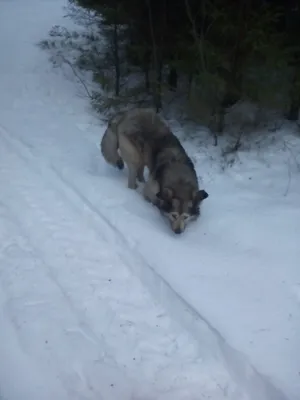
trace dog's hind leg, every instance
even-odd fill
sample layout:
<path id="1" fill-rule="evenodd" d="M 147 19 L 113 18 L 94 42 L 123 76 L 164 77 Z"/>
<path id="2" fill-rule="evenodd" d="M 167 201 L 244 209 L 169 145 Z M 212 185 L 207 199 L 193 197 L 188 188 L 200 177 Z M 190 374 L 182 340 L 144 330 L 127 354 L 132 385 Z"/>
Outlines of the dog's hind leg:
<path id="1" fill-rule="evenodd" d="M 138 147 L 124 135 L 120 135 L 120 152 L 122 157 L 128 168 L 128 188 L 133 189 L 137 188 L 137 181 L 141 176 L 140 168 L 143 164 L 142 155 Z"/>

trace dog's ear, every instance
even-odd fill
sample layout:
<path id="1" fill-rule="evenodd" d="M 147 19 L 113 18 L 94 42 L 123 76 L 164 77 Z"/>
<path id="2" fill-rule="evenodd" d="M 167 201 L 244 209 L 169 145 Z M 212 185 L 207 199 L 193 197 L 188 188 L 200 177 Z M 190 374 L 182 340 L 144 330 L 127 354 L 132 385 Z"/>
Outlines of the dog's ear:
<path id="1" fill-rule="evenodd" d="M 173 192 L 172 189 L 168 188 L 164 188 L 158 192 L 156 196 L 161 200 L 171 200 L 173 196 Z"/>
<path id="2" fill-rule="evenodd" d="M 209 197 L 208 193 L 204 190 L 198 190 L 200 191 L 195 191 L 193 195 L 193 198 L 196 203 L 200 203 L 201 202 L 208 197 Z"/>

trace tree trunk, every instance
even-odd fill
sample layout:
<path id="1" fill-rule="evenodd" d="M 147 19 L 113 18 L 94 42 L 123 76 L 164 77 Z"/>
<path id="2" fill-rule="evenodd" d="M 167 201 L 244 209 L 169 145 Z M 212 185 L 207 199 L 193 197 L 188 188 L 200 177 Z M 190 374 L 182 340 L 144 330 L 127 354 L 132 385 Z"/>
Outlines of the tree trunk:
<path id="1" fill-rule="evenodd" d="M 298 90 L 300 78 L 300 72 L 296 66 L 293 78 L 291 85 L 290 99 L 290 103 L 289 110 L 287 115 L 287 119 L 291 121 L 298 121 L 299 117 L 300 103 L 300 94 Z"/>
<path id="2" fill-rule="evenodd" d="M 154 88 L 154 96 L 153 101 L 154 99 L 154 105 L 156 109 L 156 112 L 159 112 L 162 108 L 161 88 L 162 86 L 162 62 L 158 62 L 158 63 L 156 66 L 156 76 Z"/>
<path id="3" fill-rule="evenodd" d="M 156 110 L 158 112 L 162 109 L 161 94 L 162 72 L 162 66 L 161 57 L 158 56 L 158 52 L 156 42 L 153 23 L 152 13 L 150 0 L 147 0 L 148 14 L 150 31 L 151 35 L 152 43 L 152 50 L 153 60 L 155 75 L 154 90 L 154 94 L 153 99 Z"/>
<path id="4" fill-rule="evenodd" d="M 168 85 L 171 91 L 176 91 L 177 87 L 178 79 L 177 69 L 175 67 L 171 67 L 169 72 L 168 79 Z"/>
<path id="5" fill-rule="evenodd" d="M 287 115 L 287 119 L 294 122 L 297 121 L 298 121 L 299 117 L 300 103 L 299 99 L 298 101 L 293 103 L 293 101 L 291 104 Z"/>
<path id="6" fill-rule="evenodd" d="M 299 91 L 300 83 L 300 56 L 298 50 L 300 30 L 300 11 L 299 4 L 296 0 L 292 0 L 288 2 L 288 6 L 286 9 L 286 19 L 285 17 L 286 29 L 288 34 L 290 45 L 295 46 L 295 50 L 292 59 L 291 57 L 290 65 L 293 69 L 293 75 L 291 84 L 290 97 L 290 104 L 288 113 L 287 118 L 292 121 L 298 121 L 299 117 L 300 103 L 300 89 Z"/>
<path id="7" fill-rule="evenodd" d="M 115 77 L 115 95 L 119 97 L 120 91 L 120 69 L 119 50 L 119 44 L 118 27 L 117 23 L 114 24 L 113 39 L 113 53 L 114 57 Z"/>
<path id="8" fill-rule="evenodd" d="M 150 90 L 150 77 L 149 70 L 148 66 L 145 66 L 144 71 L 145 85 L 145 89 L 148 94 Z"/>
<path id="9" fill-rule="evenodd" d="M 151 56 L 151 52 L 148 50 L 147 49 L 144 55 L 143 66 L 145 82 L 145 89 L 148 94 L 150 91 L 150 72 Z"/>

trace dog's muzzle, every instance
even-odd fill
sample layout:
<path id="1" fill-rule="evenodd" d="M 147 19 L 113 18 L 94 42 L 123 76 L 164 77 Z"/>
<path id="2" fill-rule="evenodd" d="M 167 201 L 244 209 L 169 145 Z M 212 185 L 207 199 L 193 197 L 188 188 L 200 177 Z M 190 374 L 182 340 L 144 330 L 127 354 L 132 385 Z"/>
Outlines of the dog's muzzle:
<path id="1" fill-rule="evenodd" d="M 179 215 L 176 213 L 172 213 L 168 215 L 170 222 L 172 231 L 176 234 L 180 234 L 184 232 L 186 228 L 187 224 L 190 219 L 190 216 L 186 214 Z"/>
<path id="2" fill-rule="evenodd" d="M 175 228 L 177 229 L 173 229 L 173 232 L 176 234 L 181 234 L 184 230 L 179 229 L 181 228 Z"/>

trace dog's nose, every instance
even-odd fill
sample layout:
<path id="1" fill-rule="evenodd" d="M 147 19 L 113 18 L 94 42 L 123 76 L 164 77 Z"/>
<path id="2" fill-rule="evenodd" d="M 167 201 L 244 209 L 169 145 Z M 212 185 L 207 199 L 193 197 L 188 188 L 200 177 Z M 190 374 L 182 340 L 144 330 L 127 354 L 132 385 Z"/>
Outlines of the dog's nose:
<path id="1" fill-rule="evenodd" d="M 176 228 L 174 231 L 174 233 L 179 234 L 183 233 L 181 232 L 183 231 L 179 228 Z"/>

